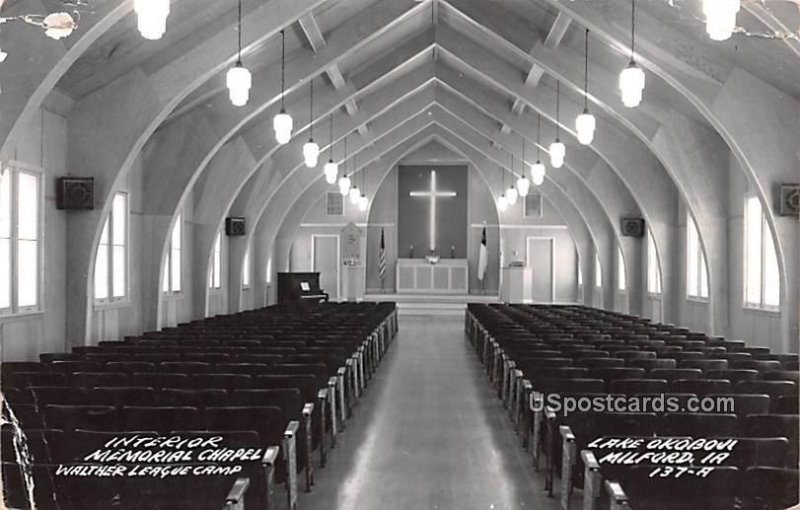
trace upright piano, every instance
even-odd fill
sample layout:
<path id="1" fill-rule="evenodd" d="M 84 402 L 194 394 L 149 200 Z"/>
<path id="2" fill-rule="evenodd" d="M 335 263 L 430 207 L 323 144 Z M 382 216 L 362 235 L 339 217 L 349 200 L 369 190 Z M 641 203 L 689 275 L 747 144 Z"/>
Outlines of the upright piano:
<path id="1" fill-rule="evenodd" d="M 319 272 L 286 272 L 284 273 L 278 273 L 278 302 L 283 303 L 300 301 L 317 302 L 328 301 L 329 295 L 322 290 L 319 285 Z"/>

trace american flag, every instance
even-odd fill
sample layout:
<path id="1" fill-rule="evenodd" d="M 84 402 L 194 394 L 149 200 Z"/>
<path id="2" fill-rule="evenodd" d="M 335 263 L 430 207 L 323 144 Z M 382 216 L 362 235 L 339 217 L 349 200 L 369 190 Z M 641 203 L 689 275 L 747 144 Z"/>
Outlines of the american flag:
<path id="1" fill-rule="evenodd" d="M 381 235 L 379 257 L 379 273 L 382 285 L 385 278 L 386 272 L 386 252 L 385 245 L 384 230 L 382 229 Z"/>

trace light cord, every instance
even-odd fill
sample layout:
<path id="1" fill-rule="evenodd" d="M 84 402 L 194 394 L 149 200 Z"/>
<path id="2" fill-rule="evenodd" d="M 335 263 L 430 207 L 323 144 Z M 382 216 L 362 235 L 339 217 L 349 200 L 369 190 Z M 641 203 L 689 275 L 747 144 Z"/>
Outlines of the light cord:
<path id="1" fill-rule="evenodd" d="M 585 41 L 585 69 L 584 92 L 584 109 L 588 111 L 588 79 L 589 67 L 588 63 L 589 59 L 589 30 L 587 27 L 585 34 L 586 34 Z"/>
<path id="2" fill-rule="evenodd" d="M 281 29 L 281 46 L 282 50 L 281 69 L 281 108 L 283 112 L 285 109 L 285 30 Z"/>
<path id="3" fill-rule="evenodd" d="M 526 169 L 526 140 L 524 136 L 520 135 L 521 136 L 522 144 L 522 163 L 523 177 L 525 177 Z"/>
<path id="4" fill-rule="evenodd" d="M 631 14 L 631 63 L 634 63 L 634 54 L 635 32 L 635 0 L 631 0 L 631 7 L 632 5 Z"/>
<path id="5" fill-rule="evenodd" d="M 241 59 L 242 51 L 242 0 L 239 0 L 238 5 L 238 54 L 237 65 L 241 66 L 242 62 L 242 57 Z"/>
<path id="6" fill-rule="evenodd" d="M 541 162 L 540 154 L 541 150 L 541 114 L 537 112 L 537 163 Z"/>
<path id="7" fill-rule="evenodd" d="M 329 128 L 329 138 L 330 142 L 329 147 L 329 158 L 332 163 L 333 159 L 332 157 L 334 143 L 333 136 L 333 132 L 334 114 L 332 113 L 330 117 Z"/>
<path id="8" fill-rule="evenodd" d="M 557 84 L 556 119 L 556 141 L 558 141 L 560 136 L 560 80 L 557 80 Z"/>

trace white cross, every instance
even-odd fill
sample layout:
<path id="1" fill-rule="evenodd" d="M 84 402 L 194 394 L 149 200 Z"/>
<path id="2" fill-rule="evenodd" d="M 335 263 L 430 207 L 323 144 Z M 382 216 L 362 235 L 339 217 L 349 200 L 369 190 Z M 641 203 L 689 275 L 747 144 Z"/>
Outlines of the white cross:
<path id="1" fill-rule="evenodd" d="M 443 197 L 453 197 L 457 196 L 457 193 L 452 191 L 438 191 L 437 188 L 436 171 L 431 169 L 430 187 L 430 191 L 413 191 L 408 194 L 413 197 L 426 197 L 430 198 L 430 251 L 435 252 L 436 226 L 436 199 Z"/>

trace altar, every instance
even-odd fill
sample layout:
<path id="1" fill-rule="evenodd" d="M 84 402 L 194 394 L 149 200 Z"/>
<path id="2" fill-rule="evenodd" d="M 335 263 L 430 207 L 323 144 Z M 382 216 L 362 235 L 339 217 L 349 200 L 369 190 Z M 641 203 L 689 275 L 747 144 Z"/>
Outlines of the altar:
<path id="1" fill-rule="evenodd" d="M 397 294 L 448 294 L 455 295 L 468 294 L 469 283 L 468 272 L 468 261 L 464 259 L 440 259 L 434 264 L 425 259 L 413 258 L 415 259 L 401 258 L 397 260 L 396 271 Z"/>

